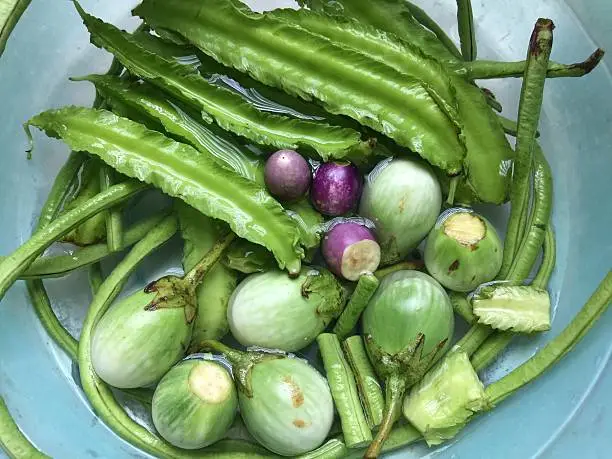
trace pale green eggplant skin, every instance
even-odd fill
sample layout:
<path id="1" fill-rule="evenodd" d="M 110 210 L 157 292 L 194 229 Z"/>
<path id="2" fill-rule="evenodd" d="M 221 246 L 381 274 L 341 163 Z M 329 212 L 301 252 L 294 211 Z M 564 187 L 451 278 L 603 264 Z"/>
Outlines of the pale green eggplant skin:
<path id="1" fill-rule="evenodd" d="M 493 280 L 499 272 L 502 264 L 503 252 L 502 242 L 497 232 L 491 223 L 485 218 L 469 209 L 461 209 L 457 208 L 445 211 L 440 217 L 427 238 L 424 254 L 425 265 L 430 275 L 448 289 L 459 292 L 470 292 L 483 283 Z"/>
<path id="2" fill-rule="evenodd" d="M 152 418 L 156 429 L 163 438 L 175 446 L 186 449 L 199 449 L 212 444 L 224 437 L 235 419 L 238 405 L 238 394 L 231 375 L 221 364 L 208 360 L 192 359 L 181 362 L 170 370 L 162 379 L 155 390 L 152 402 Z"/>
<path id="3" fill-rule="evenodd" d="M 442 204 L 442 194 L 440 185 L 431 168 L 425 162 L 401 158 L 383 160 L 367 177 L 364 187 L 359 209 L 359 215 L 374 222 L 377 239 L 381 247 L 381 265 L 388 265 L 404 259 L 427 235 L 437 220 Z"/>
<path id="4" fill-rule="evenodd" d="M 284 456 L 294 456 L 308 452 L 317 448 L 324 442 L 330 430 L 334 415 L 333 401 L 328 383 L 320 373 L 302 359 L 288 357 L 276 359 L 268 359 L 253 365 L 250 376 L 251 397 L 243 391 L 239 391 L 239 402 L 241 414 L 249 431 L 257 441 L 274 453 Z"/>
<path id="5" fill-rule="evenodd" d="M 386 354 L 397 355 L 415 343 L 420 332 L 424 335 L 423 355 L 429 355 L 439 344 L 445 340 L 447 349 L 453 336 L 454 318 L 451 302 L 443 287 L 432 277 L 419 271 L 403 270 L 389 274 L 382 279 L 376 292 L 368 304 L 363 316 L 363 331 L 365 336 L 372 338 L 366 340 L 368 352 L 373 344 Z M 439 356 L 444 354 L 440 351 Z"/>
<path id="6" fill-rule="evenodd" d="M 186 318 L 186 313 L 184 307 L 151 307 L 158 301 L 159 293 L 146 288 L 120 300 L 101 318 L 94 331 L 91 346 L 92 361 L 94 369 L 101 379 L 112 386 L 123 389 L 143 387 L 155 383 L 175 364 L 184 356 L 191 337 L 192 326 Z"/>
<path id="7" fill-rule="evenodd" d="M 232 335 L 244 346 L 257 346 L 291 352 L 302 349 L 312 343 L 328 324 L 342 312 L 346 301 L 345 291 L 334 275 L 324 269 L 304 266 L 297 278 L 291 279 L 284 271 L 276 270 L 250 275 L 238 285 L 231 298 L 228 310 L 228 319 Z"/>
<path id="8" fill-rule="evenodd" d="M 227 321 L 227 311 L 230 298 L 237 284 L 237 273 L 220 263 L 216 263 L 206 275 L 196 290 L 197 313 L 193 326 L 192 343 L 195 347 L 200 341 L 209 339 L 218 340 L 225 336 L 229 330 L 229 325 Z M 209 251 L 217 240 L 227 231 L 227 226 L 221 222 L 206 216 L 187 204 L 178 201 L 176 208 L 182 237 L 184 241 L 183 258 L 183 267 L 186 272 L 190 271 Z"/>

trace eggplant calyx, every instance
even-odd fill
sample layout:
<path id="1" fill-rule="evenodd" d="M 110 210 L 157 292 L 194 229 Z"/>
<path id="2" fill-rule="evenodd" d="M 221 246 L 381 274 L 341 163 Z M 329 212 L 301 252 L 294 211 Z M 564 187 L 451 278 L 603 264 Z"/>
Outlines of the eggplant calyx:
<path id="1" fill-rule="evenodd" d="M 145 293 L 155 293 L 155 297 L 144 309 L 147 311 L 155 311 L 161 309 L 184 308 L 186 324 L 191 324 L 195 318 L 197 309 L 196 304 L 196 300 L 191 291 L 182 278 L 175 276 L 165 276 L 147 285 L 144 290 Z"/>
<path id="2" fill-rule="evenodd" d="M 212 351 L 221 353 L 230 363 L 232 367 L 232 373 L 240 391 L 250 399 L 253 395 L 251 380 L 251 373 L 254 366 L 265 361 L 283 358 L 289 358 L 285 353 L 268 351 L 262 351 L 258 352 L 254 351 L 240 351 L 229 347 L 222 343 L 212 340 L 205 340 L 199 344 L 202 351 Z"/>
<path id="3" fill-rule="evenodd" d="M 407 388 L 418 382 L 431 366 L 435 363 L 446 344 L 446 339 L 439 342 L 432 351 L 425 355 L 423 353 L 426 338 L 423 333 L 419 333 L 415 341 L 404 349 L 394 354 L 387 353 L 374 343 L 371 335 L 365 335 L 366 344 L 373 358 L 374 364 L 376 371 L 381 378 L 386 380 L 395 375 L 405 375 Z"/>
<path id="4" fill-rule="evenodd" d="M 305 299 L 309 299 L 314 296 L 320 301 L 316 309 L 317 314 L 328 320 L 339 317 L 346 303 L 348 296 L 345 290 L 335 276 L 325 269 L 311 269 L 308 273 L 304 281 L 301 286 L 301 294 Z"/>

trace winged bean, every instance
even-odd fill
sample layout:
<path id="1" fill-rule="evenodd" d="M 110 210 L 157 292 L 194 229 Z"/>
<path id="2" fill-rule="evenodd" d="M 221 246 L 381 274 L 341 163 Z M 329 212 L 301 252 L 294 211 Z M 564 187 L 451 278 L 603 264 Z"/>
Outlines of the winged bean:
<path id="1" fill-rule="evenodd" d="M 313 10 L 336 16 L 342 16 L 351 17 L 364 24 L 369 24 L 380 30 L 386 31 L 408 42 L 420 47 L 424 51 L 435 56 L 439 60 L 446 63 L 455 62 L 461 60 L 461 54 L 457 47 L 442 28 L 420 8 L 412 3 L 402 0 L 383 0 L 375 2 L 364 2 L 360 0 L 304 0 L 303 3 Z"/>
<path id="2" fill-rule="evenodd" d="M 356 326 L 362 313 L 378 287 L 379 282 L 376 276 L 372 274 L 363 274 L 359 279 L 356 287 L 347 305 L 338 319 L 332 331 L 337 335 L 339 339 L 345 339 Z"/>
<path id="3" fill-rule="evenodd" d="M 122 116 L 130 117 L 135 112 L 139 114 L 138 118 L 149 118 L 161 123 L 166 132 L 191 145 L 205 154 L 210 153 L 223 166 L 236 172 L 244 177 L 263 185 L 263 160 L 250 151 L 220 132 L 215 132 L 212 126 L 208 127 L 196 121 L 197 117 L 186 108 L 181 107 L 167 99 L 165 95 L 152 86 L 145 83 L 131 83 L 117 78 L 100 75 L 91 75 L 80 79 L 92 82 L 99 93 L 103 94 L 113 111 Z"/>
<path id="4" fill-rule="evenodd" d="M 497 118 L 488 107 L 487 97 L 476 87 L 461 77 L 448 73 L 444 66 L 418 47 L 398 38 L 387 30 L 379 31 L 368 25 L 357 22 L 349 17 L 332 17 L 305 10 L 278 10 L 267 14 L 276 18 L 300 25 L 310 31 L 347 46 L 404 74 L 417 78 L 427 83 L 439 104 L 444 105 L 446 113 L 455 120 L 460 132 L 460 137 L 464 139 L 467 152 L 463 157 L 462 162 L 465 178 L 460 181 L 456 197 L 462 202 L 467 203 L 477 200 L 499 204 L 505 201 L 508 193 L 509 175 L 509 165 L 514 155 Z M 436 166 L 440 164 L 425 157 Z M 448 182 L 448 177 L 444 177 L 444 182 Z"/>
<path id="5" fill-rule="evenodd" d="M 277 87 L 308 100 L 313 98 L 321 101 L 328 111 L 349 116 L 367 126 L 385 134 L 451 173 L 460 171 L 464 149 L 457 134 L 457 127 L 420 80 L 405 75 L 356 51 L 348 49 L 295 25 L 291 25 L 268 14 L 261 15 L 228 1 L 170 1 L 146 0 L 133 11 L 154 27 L 167 27 L 181 34 L 207 54 L 224 64 L 246 72 L 262 83 Z"/>
<path id="6" fill-rule="evenodd" d="M 300 148 L 313 149 L 324 159 L 341 158 L 348 153 L 355 150 L 365 153 L 372 148 L 370 142 L 363 142 L 359 133 L 350 129 L 260 112 L 233 92 L 211 84 L 200 76 L 196 70 L 156 55 L 143 48 L 133 37 L 111 25 L 85 13 L 75 1 L 75 3 L 90 33 L 93 43 L 113 53 L 129 71 L 157 86 L 202 112 L 205 120 L 214 121 L 223 128 L 259 144 L 280 148 L 296 149 Z"/>
<path id="7" fill-rule="evenodd" d="M 106 111 L 75 107 L 66 107 L 61 109 L 48 111 L 34 117 L 27 123 L 45 131 L 49 135 L 60 138 L 70 145 L 72 149 L 87 151 L 99 157 L 120 172 L 155 185 L 170 195 L 181 198 L 204 214 L 228 222 L 235 233 L 253 242 L 263 245 L 273 252 L 281 268 L 286 267 L 290 273 L 299 273 L 303 251 L 300 246 L 299 231 L 294 220 L 287 216 L 280 204 L 258 185 L 218 165 L 212 158 L 188 145 L 176 142 L 157 132 L 148 130 L 144 126 Z"/>

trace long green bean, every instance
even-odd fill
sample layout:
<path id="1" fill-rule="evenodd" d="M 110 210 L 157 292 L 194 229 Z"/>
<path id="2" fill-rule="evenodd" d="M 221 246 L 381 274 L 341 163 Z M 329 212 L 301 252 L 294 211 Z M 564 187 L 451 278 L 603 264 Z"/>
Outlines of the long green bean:
<path id="1" fill-rule="evenodd" d="M 526 229 L 525 234 L 507 276 L 510 279 L 525 279 L 530 273 L 539 253 L 545 238 L 546 229 L 550 221 L 552 202 L 552 176 L 550 167 L 543 154 L 539 146 L 536 143 L 535 148 L 534 189 L 534 205 L 532 210 L 531 223 Z"/>
<path id="2" fill-rule="evenodd" d="M 469 324 L 473 324 L 477 322 L 477 320 L 473 313 L 471 305 L 465 294 L 457 292 L 450 292 L 449 296 L 454 312 L 460 316 Z"/>
<path id="3" fill-rule="evenodd" d="M 520 242 L 517 238 L 524 208 L 529 201 L 529 183 L 533 159 L 533 152 L 538 123 L 539 123 L 546 73 L 552 47 L 552 31 L 554 26 L 551 20 L 539 19 L 535 26 L 530 43 L 528 53 L 528 61 L 521 93 L 516 148 L 510 197 L 512 205 L 504 247 L 504 254 L 500 277 L 505 278 L 508 274 L 517 252 Z"/>
<path id="4" fill-rule="evenodd" d="M 471 0 L 457 0 L 457 15 L 459 32 L 462 58 L 466 61 L 475 61 L 477 54 L 477 46 L 475 32 L 475 26 L 472 7 Z"/>
<path id="5" fill-rule="evenodd" d="M 117 185 L 89 200 L 77 208 L 64 214 L 37 232 L 25 243 L 14 252 L 0 262 L 0 300 L 4 295 L 9 287 L 16 281 L 24 270 L 50 245 L 72 229 L 101 211 L 126 200 L 144 189 L 147 185 L 134 181 L 130 181 L 122 184 Z"/>
<path id="6" fill-rule="evenodd" d="M 106 240 L 110 252 L 115 252 L 122 250 L 123 246 L 123 219 L 121 207 L 116 207 L 105 211 Z M 117 174 L 113 169 L 106 165 L 102 165 L 100 169 L 100 190 L 105 191 L 113 185 L 117 183 Z"/>
<path id="7" fill-rule="evenodd" d="M 371 429 L 379 426 L 382 421 L 385 402 L 381 386 L 377 378 L 373 367 L 367 355 L 363 341 L 363 338 L 359 335 L 348 337 L 343 343 L 343 347 L 345 355 L 353 371 L 365 414 Z"/>
<path id="8" fill-rule="evenodd" d="M 44 256 L 37 259 L 20 275 L 20 279 L 28 279 L 55 278 L 64 276 L 78 269 L 100 261 L 112 254 L 105 242 L 81 248 L 71 254 L 67 254 Z M 122 243 L 121 250 L 124 250 L 137 242 L 161 221 L 167 214 L 167 212 L 160 212 L 137 223 L 128 228 L 125 232 Z"/>
<path id="9" fill-rule="evenodd" d="M 543 256 L 542 263 L 535 278 L 531 284 L 537 288 L 545 289 L 547 286 L 552 275 L 556 262 L 556 248 L 555 233 L 550 222 L 547 226 L 543 246 Z"/>
<path id="10" fill-rule="evenodd" d="M 5 403 L 4 399 L 0 396 L 0 452 L 4 450 L 10 459 L 50 459 L 50 457 L 39 451 L 25 436 L 19 428 L 11 416 Z"/>
<path id="11" fill-rule="evenodd" d="M 364 414 L 360 400 L 354 375 L 344 356 L 338 337 L 332 333 L 322 333 L 317 338 L 317 342 L 324 365 L 327 378 L 338 413 L 340 417 L 345 444 L 349 448 L 363 447 L 372 441 L 372 435 Z"/>
<path id="12" fill-rule="evenodd" d="M 5 49 L 6 43 L 13 29 L 28 6 L 31 0 L 8 0 L 0 3 L 0 56 L 2 55 Z"/>
<path id="13" fill-rule="evenodd" d="M 498 119 L 500 122 L 506 134 L 511 136 L 516 137 L 518 129 L 518 123 L 515 121 L 504 116 L 498 115 Z M 540 138 L 540 133 L 538 130 L 536 133 L 536 138 Z"/>
<path id="14" fill-rule="evenodd" d="M 529 65 L 528 61 L 506 62 L 502 62 L 482 60 L 477 60 L 464 64 L 468 77 L 474 79 L 490 79 L 514 77 L 522 77 Z M 603 49 L 599 48 L 584 61 L 572 64 L 562 64 L 555 62 L 548 63 L 545 71 L 547 78 L 572 77 L 581 77 L 588 74 L 596 68 L 603 58 L 605 53 Z"/>
<path id="15" fill-rule="evenodd" d="M 360 277 L 356 287 L 348 303 L 334 326 L 333 331 L 341 340 L 347 337 L 357 324 L 362 313 L 378 287 L 379 282 L 376 276 L 372 274 L 365 274 Z"/>
<path id="16" fill-rule="evenodd" d="M 333 438 L 320 447 L 315 450 L 299 456 L 295 459 L 343 459 L 348 455 L 348 450 L 346 446 L 342 440 L 338 438 Z"/>

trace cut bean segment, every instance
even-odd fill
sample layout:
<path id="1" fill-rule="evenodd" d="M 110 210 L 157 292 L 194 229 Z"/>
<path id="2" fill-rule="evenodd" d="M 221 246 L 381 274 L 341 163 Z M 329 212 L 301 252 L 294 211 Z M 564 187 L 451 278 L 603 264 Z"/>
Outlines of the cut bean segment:
<path id="1" fill-rule="evenodd" d="M 31 119 L 28 123 L 45 131 L 49 135 L 60 138 L 70 145 L 73 149 L 87 151 L 97 156 L 120 172 L 155 185 L 170 195 L 181 198 L 204 214 L 228 222 L 236 234 L 266 247 L 273 252 L 281 268 L 286 268 L 291 273 L 299 273 L 303 253 L 296 224 L 267 192 L 254 183 L 218 165 L 212 158 L 188 145 L 176 142 L 157 132 L 148 130 L 144 126 L 106 111 L 74 107 L 67 107 L 62 109 L 47 111 Z"/>
<path id="2" fill-rule="evenodd" d="M 325 333 L 317 336 L 317 341 L 336 408 L 340 416 L 344 440 L 348 448 L 362 447 L 372 442 L 372 435 L 364 415 L 358 393 L 355 378 L 348 363 L 345 358 L 338 337 L 331 333 Z"/>
<path id="3" fill-rule="evenodd" d="M 383 418 L 384 404 L 384 398 L 380 383 L 377 378 L 373 367 L 368 358 L 362 336 L 355 335 L 348 338 L 343 342 L 343 348 L 347 359 L 353 371 L 365 414 L 371 429 L 377 427 L 381 424 Z"/>

